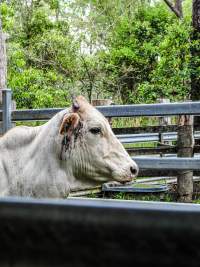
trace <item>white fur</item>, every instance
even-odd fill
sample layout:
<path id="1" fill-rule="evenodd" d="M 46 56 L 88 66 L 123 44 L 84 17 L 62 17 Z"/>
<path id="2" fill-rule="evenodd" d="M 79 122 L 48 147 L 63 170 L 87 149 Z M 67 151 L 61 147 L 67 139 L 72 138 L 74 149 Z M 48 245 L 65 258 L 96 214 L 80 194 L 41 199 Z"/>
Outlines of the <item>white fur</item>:
<path id="1" fill-rule="evenodd" d="M 63 149 L 61 161 L 60 157 L 63 135 L 59 134 L 59 129 L 63 119 L 64 115 L 70 112 L 70 110 L 64 110 L 58 113 L 44 125 L 36 127 L 16 127 L 7 132 L 0 140 L 0 171 L 1 175 L 0 182 L 0 195 L 4 196 L 11 195 L 39 197 L 66 197 L 70 191 L 87 188 L 89 186 L 112 180 L 121 181 L 127 181 L 134 177 L 130 172 L 130 166 L 137 168 L 135 163 L 131 159 L 121 144 L 114 135 L 106 119 L 92 106 L 81 116 L 82 126 L 81 132 L 76 141 L 72 140 L 69 148 L 66 152 Z M 101 127 L 103 133 L 99 135 L 92 134 L 89 130 L 92 127 Z"/>

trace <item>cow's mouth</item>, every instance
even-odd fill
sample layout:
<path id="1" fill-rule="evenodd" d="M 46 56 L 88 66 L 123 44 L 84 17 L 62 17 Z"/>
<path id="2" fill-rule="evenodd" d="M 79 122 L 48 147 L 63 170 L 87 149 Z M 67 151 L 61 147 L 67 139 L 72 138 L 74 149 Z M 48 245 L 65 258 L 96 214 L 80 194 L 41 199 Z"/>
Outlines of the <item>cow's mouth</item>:
<path id="1" fill-rule="evenodd" d="M 130 182 L 130 180 L 128 181 L 121 181 L 120 183 L 123 185 L 128 185 L 133 184 L 131 183 L 135 180 L 133 178 Z"/>

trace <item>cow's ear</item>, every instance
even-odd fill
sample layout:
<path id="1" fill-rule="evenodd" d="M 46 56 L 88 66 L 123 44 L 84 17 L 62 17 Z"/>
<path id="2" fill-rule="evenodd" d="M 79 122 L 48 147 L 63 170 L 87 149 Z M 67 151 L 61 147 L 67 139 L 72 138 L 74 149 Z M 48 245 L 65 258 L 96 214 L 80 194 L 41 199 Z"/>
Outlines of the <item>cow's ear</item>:
<path id="1" fill-rule="evenodd" d="M 77 98 L 73 96 L 72 97 L 72 108 L 73 112 L 77 112 L 80 108 L 80 104 L 78 102 Z"/>
<path id="2" fill-rule="evenodd" d="M 74 96 L 72 103 L 72 112 L 79 112 L 77 113 L 82 114 L 84 113 L 91 108 L 91 106 L 86 99 L 82 96 L 78 96 L 75 98 Z"/>
<path id="3" fill-rule="evenodd" d="M 74 129 L 78 126 L 80 119 L 79 115 L 76 113 L 72 113 L 64 115 L 63 119 L 61 123 L 60 130 L 59 128 L 59 133 L 63 135 L 66 131 L 66 133 L 69 137 L 72 133 Z"/>

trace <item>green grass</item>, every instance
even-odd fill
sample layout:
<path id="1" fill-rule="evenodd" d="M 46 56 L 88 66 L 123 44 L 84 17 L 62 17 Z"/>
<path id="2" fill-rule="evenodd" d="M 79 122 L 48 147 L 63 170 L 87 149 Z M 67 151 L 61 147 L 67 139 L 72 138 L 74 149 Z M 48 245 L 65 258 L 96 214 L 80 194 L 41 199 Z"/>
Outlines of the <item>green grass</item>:
<path id="1" fill-rule="evenodd" d="M 134 127 L 158 125 L 158 119 L 156 118 L 138 117 L 134 117 L 136 118 L 113 118 L 112 121 L 112 127 L 115 128 L 119 128 Z"/>
<path id="2" fill-rule="evenodd" d="M 28 121 L 22 122 L 24 121 L 20 122 L 16 122 L 16 126 L 26 126 L 33 127 L 42 125 L 47 122 L 41 121 Z"/>
<path id="3" fill-rule="evenodd" d="M 174 200 L 171 194 L 166 193 L 154 194 L 139 194 L 125 193 L 121 192 L 119 193 L 113 193 L 105 195 L 104 198 L 110 199 L 127 200 L 132 200 L 149 201 L 159 201 L 170 202 L 174 201 Z"/>
<path id="4" fill-rule="evenodd" d="M 140 143 L 125 144 L 124 143 L 124 147 L 127 148 L 152 148 L 157 147 L 157 142 L 142 142 Z"/>
<path id="5" fill-rule="evenodd" d="M 115 128 L 138 127 L 151 126 L 155 126 L 159 125 L 159 118 L 157 117 L 134 117 L 130 118 L 112 118 L 112 127 Z M 177 117 L 171 117 L 171 124 L 177 124 Z"/>

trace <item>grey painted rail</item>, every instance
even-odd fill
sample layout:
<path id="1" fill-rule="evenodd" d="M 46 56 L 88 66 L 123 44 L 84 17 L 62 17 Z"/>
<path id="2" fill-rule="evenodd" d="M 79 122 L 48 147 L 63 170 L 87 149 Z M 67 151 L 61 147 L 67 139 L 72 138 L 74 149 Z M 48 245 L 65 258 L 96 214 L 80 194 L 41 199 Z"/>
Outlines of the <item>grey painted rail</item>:
<path id="1" fill-rule="evenodd" d="M 92 200 L 81 199 L 57 200 L 35 200 L 18 198 L 2 198 L 0 201 L 0 247 L 1 253 L 0 262 L 0 266 L 29 267 L 61 267 L 65 266 L 94 267 L 107 266 L 111 267 L 122 266 L 149 266 L 153 265 L 164 266 L 199 266 L 200 258 L 199 248 L 200 242 L 200 205 L 185 204 L 153 203 L 149 202 Z"/>
<path id="2" fill-rule="evenodd" d="M 127 105 L 117 105 L 105 106 L 97 107 L 97 109 L 103 113 L 107 117 L 124 117 L 147 116 L 168 116 L 188 114 L 189 115 L 200 115 L 200 102 L 184 102 L 182 103 L 178 103 L 156 104 L 149 104 Z M 44 109 L 22 110 L 17 110 L 12 112 L 12 120 L 15 121 L 42 120 L 48 120 L 54 116 L 58 112 L 62 110 L 61 108 L 51 108 L 49 109 Z M 2 111 L 0 111 L 0 120 L 2 120 Z"/>
<path id="3" fill-rule="evenodd" d="M 148 104 L 126 105 L 106 106 L 98 107 L 99 110 L 107 117 L 122 117 L 143 116 L 161 116 L 186 115 L 199 115 L 200 113 L 200 102 L 184 102 L 182 103 L 170 103 Z"/>
<path id="4" fill-rule="evenodd" d="M 139 169 L 143 169 L 143 170 L 147 169 L 152 170 L 200 170 L 200 158 L 166 158 L 146 157 L 131 157 L 135 160 L 139 167 Z"/>
<path id="5" fill-rule="evenodd" d="M 148 104 L 130 105 L 123 106 L 119 105 L 109 106 L 105 106 L 97 107 L 105 116 L 110 117 L 122 117 L 145 116 L 165 116 L 186 114 L 195 115 L 200 115 L 200 102 L 186 102 L 184 103 Z M 12 115 L 10 105 L 11 103 L 10 90 L 4 90 L 5 97 L 6 101 L 4 101 L 6 110 L 4 112 L 0 111 L 0 121 L 4 117 L 5 130 L 8 129 L 11 122 L 11 115 L 13 121 L 44 120 L 48 120 L 54 116 L 58 112 L 62 110 L 58 108 L 29 110 L 20 110 L 12 111 Z M 138 164 L 141 169 L 148 169 L 155 170 L 159 169 L 164 170 L 187 170 L 185 169 L 199 170 L 200 163 L 198 159 L 173 159 L 169 158 L 165 159 L 151 158 L 137 158 L 136 160 Z M 133 136 L 121 136 L 121 141 L 125 143 L 133 142 Z M 166 139 L 169 140 L 176 137 L 174 133 L 170 136 L 170 132 L 166 134 Z M 157 139 L 154 133 L 150 134 L 148 138 L 152 137 Z M 137 135 L 139 141 L 142 140 L 140 135 Z M 144 135 L 143 133 L 142 137 L 143 139 Z"/>
<path id="6" fill-rule="evenodd" d="M 141 134 L 133 134 L 117 135 L 117 136 L 121 143 L 128 144 L 142 142 L 157 142 L 160 140 L 159 135 L 159 133 L 143 133 Z M 167 133 L 163 133 L 163 137 L 162 137 L 164 141 L 172 141 L 177 140 L 177 133 L 175 132 L 169 132 Z M 200 133 L 199 131 L 195 133 L 194 136 L 195 139 L 199 139 L 200 137 Z"/>

